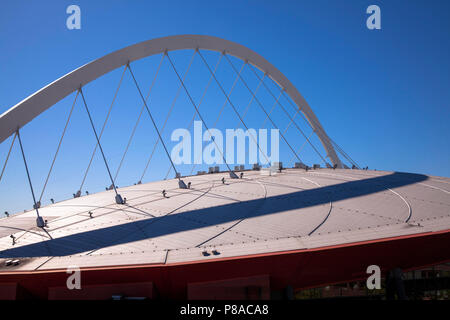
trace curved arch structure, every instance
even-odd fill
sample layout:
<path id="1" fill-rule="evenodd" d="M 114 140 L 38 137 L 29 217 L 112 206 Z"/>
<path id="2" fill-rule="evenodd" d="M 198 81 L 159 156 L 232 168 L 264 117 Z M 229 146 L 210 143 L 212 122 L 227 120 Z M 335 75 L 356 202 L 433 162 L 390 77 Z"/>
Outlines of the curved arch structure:
<path id="1" fill-rule="evenodd" d="M 237 43 L 212 36 L 198 35 L 178 35 L 154 39 L 138 43 L 116 51 L 82 66 L 67 74 L 34 93 L 8 110 L 0 116 L 0 143 L 26 124 L 53 105 L 81 87 L 105 74 L 130 62 L 167 51 L 190 49 L 201 49 L 227 53 L 250 63 L 271 77 L 291 98 L 303 113 L 320 140 L 332 164 L 341 169 L 342 164 L 328 137 L 317 118 L 308 104 L 299 92 L 285 76 L 275 67 L 259 54 Z"/>

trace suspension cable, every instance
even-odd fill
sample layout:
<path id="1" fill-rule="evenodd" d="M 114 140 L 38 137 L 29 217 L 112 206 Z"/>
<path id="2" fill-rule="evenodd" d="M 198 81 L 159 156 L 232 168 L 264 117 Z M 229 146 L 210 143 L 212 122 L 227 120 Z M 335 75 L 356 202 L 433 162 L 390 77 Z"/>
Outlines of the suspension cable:
<path id="1" fill-rule="evenodd" d="M 174 170 L 179 181 L 181 180 L 177 170 L 176 169 L 174 164 L 169 153 L 165 144 L 162 138 L 159 130 L 149 109 L 147 103 L 144 98 L 137 82 L 129 64 L 128 62 L 128 68 L 131 75 L 133 79 L 140 96 L 143 102 L 151 120 L 155 130 L 157 132 L 159 139 L 160 139 L 168 158 Z"/>
<path id="2" fill-rule="evenodd" d="M 347 160 L 358 168 L 360 168 L 358 164 L 347 154 L 345 152 L 333 139 L 326 134 L 322 128 L 315 123 L 316 127 L 326 136 L 327 136 L 330 141 Z M 300 109 L 298 107 L 294 106 L 293 102 L 287 97 L 284 91 L 282 91 L 283 95 L 289 103 L 295 110 L 296 110 Z M 311 128 L 314 131 L 316 131 L 309 121 L 302 113 L 300 113 L 302 117 L 305 121 Z"/>
<path id="3" fill-rule="evenodd" d="M 325 164 L 327 164 L 326 160 L 324 158 L 314 145 L 312 144 L 308 138 L 297 124 L 284 107 L 275 96 L 265 83 L 263 83 L 263 84 L 266 89 L 275 100 L 276 102 L 287 116 L 297 129 L 303 136 L 308 142 L 317 154 L 318 154 Z M 257 78 L 260 79 L 259 75 L 256 72 L 252 66 L 250 66 L 250 67 Z"/>
<path id="4" fill-rule="evenodd" d="M 266 159 L 267 163 L 271 163 L 270 162 L 266 153 L 262 151 L 262 150 L 257 140 L 249 130 L 243 119 L 240 115 L 239 113 L 222 86 L 215 76 L 214 77 L 214 78 L 217 84 L 222 92 L 225 96 L 233 110 L 249 134 L 249 137 L 252 137 L 253 140 L 256 144 L 261 154 L 263 154 Z M 211 70 L 208 64 L 199 51 L 199 54 L 210 72 L 211 74 Z M 242 79 L 241 75 L 238 72 L 234 67 L 233 69 L 240 79 Z M 229 59 L 225 52 L 224 54 L 225 58 L 229 61 Z M 255 100 L 257 100 L 255 96 L 254 95 Z M 247 63 L 243 64 L 246 65 Z"/>
<path id="5" fill-rule="evenodd" d="M 176 94 L 172 102 L 166 117 L 163 125 L 161 129 L 161 133 L 163 133 L 166 125 L 178 98 L 181 92 L 182 87 L 181 84 L 178 87 Z M 159 138 L 157 138 L 154 145 L 151 153 L 149 157 L 142 175 L 140 180 L 141 182 L 148 168 L 153 156 L 157 146 L 159 143 Z M 186 70 L 183 76 L 184 81 L 188 74 L 195 57 L 196 53 L 196 51 L 194 51 L 191 57 L 190 61 Z"/>
<path id="6" fill-rule="evenodd" d="M 182 85 L 191 103 L 196 111 L 196 112 L 203 124 L 207 130 L 218 151 L 219 151 L 224 162 L 229 170 L 230 174 L 230 177 L 233 178 L 237 177 L 233 171 L 231 169 L 226 160 L 222 151 L 218 146 L 215 140 L 216 139 L 213 139 L 210 131 L 199 111 L 198 108 L 189 92 L 186 87 L 183 81 L 175 67 L 167 51 L 166 51 L 165 55 L 166 54 L 169 61 L 180 82 Z M 199 56 L 203 58 L 199 50 L 195 50 L 198 51 Z M 212 71 L 210 69 L 211 73 L 212 75 Z"/>
<path id="7" fill-rule="evenodd" d="M 250 101 L 246 107 L 242 116 L 244 119 L 251 105 L 254 100 L 254 96 L 252 96 Z M 259 79 L 259 82 L 254 92 L 256 97 L 257 92 L 258 92 L 260 87 L 263 82 L 263 80 L 265 76 L 265 73 L 262 79 Z"/>
<path id="8" fill-rule="evenodd" d="M 234 90 L 235 86 L 237 83 L 239 79 L 239 77 L 237 74 L 236 76 L 232 86 L 230 90 L 226 95 L 225 100 L 214 123 L 214 126 L 216 126 L 223 113 L 223 111 L 228 102 L 228 97 L 231 96 L 231 95 Z M 240 75 L 244 68 L 247 63 L 248 62 L 244 62 L 241 67 L 238 74 Z M 213 77 L 212 74 L 211 76 Z"/>
<path id="9" fill-rule="evenodd" d="M 241 81 L 249 91 L 255 98 L 255 100 L 266 115 L 267 116 L 274 127 L 275 129 L 279 130 L 278 128 L 270 117 L 269 115 L 259 100 L 254 94 L 245 81 L 240 75 L 239 77 Z M 301 160 L 300 158 L 292 147 L 287 140 L 284 135 L 280 131 L 280 134 L 283 139 L 295 155 L 300 162 Z M 226 54 L 225 56 L 234 71 L 237 73 L 237 71 L 235 67 Z"/>
<path id="10" fill-rule="evenodd" d="M 142 105 L 137 119 L 132 131 L 126 147 L 118 167 L 115 174 L 114 181 L 117 181 L 117 177 L 130 146 L 133 138 L 134 136 L 142 115 L 146 105 Z M 160 68 L 164 59 L 164 55 L 162 55 L 154 77 L 151 84 L 148 92 L 146 97 L 146 101 L 147 101 L 149 97 L 153 87 L 155 83 L 160 70 Z"/>
<path id="11" fill-rule="evenodd" d="M 9 149 L 5 162 L 0 175 L 0 182 L 2 178 L 7 164 L 12 150 L 13 146 L 15 142 L 15 140 L 17 136 L 17 131 L 14 135 L 14 136 Z"/>
<path id="12" fill-rule="evenodd" d="M 216 126 L 228 101 L 226 98 L 219 111 L 219 113 L 213 125 L 213 127 L 217 127 Z M 229 92 L 228 92 L 227 96 L 230 96 L 234 89 L 239 79 L 237 76 L 236 77 Z M 217 64 L 213 72 L 210 76 L 209 83 L 214 79 L 213 75 L 215 75 L 218 65 L 219 64 Z M 194 162 L 191 168 L 190 174 L 191 176 L 197 164 L 195 162 L 197 161 L 194 161 Z M 245 65 L 245 61 L 241 67 L 239 73 L 241 73 Z M 224 55 L 224 52 L 222 52 L 220 58 L 221 60 Z M 195 113 L 194 112 L 194 117 L 192 120 L 190 125 L 192 125 L 192 123 L 195 117 Z"/>
<path id="13" fill-rule="evenodd" d="M 307 141 L 305 138 L 305 140 L 301 146 L 298 150 L 297 152 L 300 153 L 306 145 Z M 314 132 L 315 131 L 312 131 L 309 136 L 309 138 L 311 138 Z M 292 157 L 291 161 L 292 163 L 295 159 L 295 157 Z"/>
<path id="14" fill-rule="evenodd" d="M 31 180 L 29 171 L 26 160 L 20 135 L 19 130 L 20 129 L 17 129 L 16 134 L 17 135 L 21 151 L 25 167 L 30 188 L 31 191 L 34 204 L 34 208 L 36 211 L 38 219 L 40 218 L 40 217 L 33 188 Z"/>
<path id="15" fill-rule="evenodd" d="M 199 109 L 202 104 L 208 90 L 213 79 L 211 75 L 208 81 L 208 82 L 203 91 L 202 96 L 199 102 L 198 107 Z M 215 74 L 217 70 L 223 57 L 223 53 L 221 53 L 217 62 L 214 69 Z M 194 110 L 193 116 L 190 121 L 187 127 L 189 131 L 195 119 L 196 115 L 196 111 Z M 166 180 L 170 172 L 171 168 L 172 167 L 169 167 L 165 177 L 164 180 Z M 192 175 L 193 170 L 196 165 L 194 160 L 194 163 L 189 174 Z"/>
<path id="16" fill-rule="evenodd" d="M 110 114 L 119 90 L 121 86 L 125 72 L 127 68 L 126 64 L 123 71 L 117 88 L 114 95 L 112 102 L 110 106 L 105 120 L 102 127 L 98 140 L 99 142 L 104 132 L 105 128 L 110 116 Z M 87 168 L 84 175 L 82 182 L 80 186 L 79 191 L 81 191 L 84 185 L 87 175 L 92 164 L 93 159 L 94 157 L 99 143 L 97 142 L 95 146 L 92 154 Z"/>
<path id="17" fill-rule="evenodd" d="M 70 120 L 79 94 L 79 91 L 77 91 L 76 95 L 71 107 L 67 120 L 57 147 L 57 149 L 54 156 L 47 176 L 42 190 L 38 202 L 39 206 L 41 201 L 51 174 L 53 168 L 59 151 L 64 137 Z"/>
<path id="18" fill-rule="evenodd" d="M 283 132 L 286 133 L 290 126 L 292 125 L 293 121 L 292 119 L 288 124 Z M 291 118 L 294 119 L 295 119 L 300 111 L 300 109 L 297 109 L 297 110 L 293 117 Z M 280 97 L 281 95 L 281 91 L 279 96 Z M 307 142 L 306 139 L 305 142 Z"/>
<path id="19" fill-rule="evenodd" d="M 269 113 L 269 117 L 271 115 L 275 108 L 278 100 L 281 96 L 281 93 L 280 93 L 273 105 Z M 266 116 L 262 126 L 260 127 L 264 128 L 268 119 L 268 117 Z M 285 130 L 283 133 L 284 133 L 287 131 Z"/>
<path id="20" fill-rule="evenodd" d="M 99 136 L 97 134 L 93 121 L 86 102 L 83 92 L 81 87 L 78 89 L 81 94 L 82 99 L 87 113 L 90 121 L 91 126 L 97 141 L 97 144 L 99 148 L 103 158 L 105 165 L 106 168 L 112 184 L 112 186 L 116 194 L 116 198 L 119 195 L 116 188 L 115 183 L 112 177 L 106 158 L 101 145 Z"/>

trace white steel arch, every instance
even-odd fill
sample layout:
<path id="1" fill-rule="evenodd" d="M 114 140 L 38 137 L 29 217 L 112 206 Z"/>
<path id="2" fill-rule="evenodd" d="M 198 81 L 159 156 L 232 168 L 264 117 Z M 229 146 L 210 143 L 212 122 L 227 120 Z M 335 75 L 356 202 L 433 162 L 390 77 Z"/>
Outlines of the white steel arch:
<path id="1" fill-rule="evenodd" d="M 248 48 L 237 43 L 216 37 L 203 35 L 177 35 L 148 40 L 135 44 L 113 52 L 80 67 L 65 75 L 34 93 L 8 110 L 0 116 L 0 143 L 26 124 L 53 105 L 81 87 L 103 75 L 130 62 L 167 51 L 191 49 L 199 49 L 223 52 L 248 62 L 262 71 L 279 85 L 287 93 L 304 115 L 319 138 L 332 164 L 341 169 L 342 164 L 328 136 L 310 107 L 300 93 L 282 73 L 262 56 Z"/>

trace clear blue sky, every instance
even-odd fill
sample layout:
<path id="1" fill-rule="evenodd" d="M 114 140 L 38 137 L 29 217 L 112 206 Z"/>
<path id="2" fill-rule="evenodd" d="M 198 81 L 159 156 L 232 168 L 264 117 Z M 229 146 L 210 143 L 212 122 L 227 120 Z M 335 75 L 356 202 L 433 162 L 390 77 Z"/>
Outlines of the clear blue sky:
<path id="1" fill-rule="evenodd" d="M 117 1 L 2 1 L 0 13 L 0 114 L 32 93 L 73 69 L 113 51 L 138 42 L 158 37 L 179 34 L 204 34 L 213 35 L 241 43 L 264 56 L 288 77 L 306 99 L 331 137 L 362 166 L 378 169 L 450 176 L 450 105 L 450 2 L 434 0 L 345 1 Z M 81 104 L 77 103 L 62 149 L 43 199 L 46 203 L 50 197 L 60 200 L 68 197 L 77 190 L 95 142 Z M 69 96 L 29 124 L 23 130 L 23 139 L 37 195 L 41 189 L 73 98 Z M 105 133 L 105 150 L 115 172 L 141 104 L 127 73 Z M 4 178 L 0 183 L 0 210 L 16 211 L 32 207 L 23 164 L 16 144 Z M 138 180 L 156 137 L 147 116 L 138 130 L 136 142 L 118 179 L 118 185 L 129 185 Z M 86 95 L 98 130 L 102 124 L 122 70 L 116 70 L 86 88 Z M 165 63 L 165 71 L 152 104 L 160 127 L 177 87 L 176 80 Z M 185 127 L 192 114 L 192 109 L 183 92 L 171 116 L 165 138 L 169 138 L 172 128 Z M 109 185 L 101 159 L 97 154 L 85 187 L 93 193 Z M 143 90 L 147 92 L 159 58 L 153 57 L 135 64 L 134 69 Z M 154 162 L 144 180 L 162 179 L 167 169 L 167 161 L 160 146 Z M 71 3 L 81 7 L 82 30 L 67 30 L 66 25 L 66 9 Z M 381 7 L 381 30 L 367 30 L 365 9 L 373 3 Z M 209 75 L 203 70 L 189 76 L 187 81 L 192 88 L 197 101 Z M 190 55 L 173 54 L 180 73 L 186 69 Z M 236 91 L 235 101 L 241 111 L 245 108 L 244 87 Z M 229 108 L 223 127 L 239 126 Z M 11 140 L 0 144 L 0 165 L 4 160 Z M 221 104 L 222 98 L 217 88 L 211 94 L 211 105 Z M 291 127 L 288 134 L 298 147 L 304 142 Z M 284 162 L 292 165 L 292 156 L 284 148 L 281 155 Z M 305 147 L 305 159 L 310 164 L 319 160 L 313 158 Z M 213 123 L 216 113 L 208 108 L 208 121 Z M 208 63 L 214 64 L 218 56 L 207 54 Z M 230 75 L 223 85 L 229 88 L 233 79 Z M 202 67 L 197 57 L 192 67 Z M 249 84 L 254 88 L 258 82 L 249 79 Z M 257 128 L 259 115 L 251 126 Z M 255 115 L 259 108 L 253 103 Z M 227 74 L 225 70 L 221 73 L 225 80 Z M 185 174 L 188 167 L 179 169 Z"/>

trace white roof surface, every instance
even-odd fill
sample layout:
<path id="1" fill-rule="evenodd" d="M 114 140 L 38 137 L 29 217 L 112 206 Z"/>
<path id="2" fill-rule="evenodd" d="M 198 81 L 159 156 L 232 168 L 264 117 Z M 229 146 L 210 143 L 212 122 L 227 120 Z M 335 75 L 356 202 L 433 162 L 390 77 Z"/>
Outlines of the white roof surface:
<path id="1" fill-rule="evenodd" d="M 320 247 L 450 229 L 450 179 L 415 174 L 341 169 L 321 169 L 305 171 L 301 169 L 288 169 L 270 176 L 258 171 L 245 171 L 243 179 L 230 180 L 228 172 L 186 177 L 182 180 L 193 183 L 191 189 L 179 189 L 177 180 L 167 180 L 120 188 L 119 193 L 128 200 L 125 206 L 115 204 L 113 191 L 106 191 L 60 202 L 43 207 L 39 211 L 49 224 L 45 230 L 35 227 L 36 212 L 30 211 L 0 219 L 0 272 L 18 270 L 24 271 L 58 269 L 74 265 L 81 267 L 92 267 L 146 264 L 177 263 Z M 7 258 L 19 258 L 20 265 L 5 267 Z M 11 234 L 16 237 L 16 244 L 12 244 Z M 162 194 L 162 189 L 167 190 L 167 199 Z M 90 219 L 89 210 L 94 215 Z"/>

